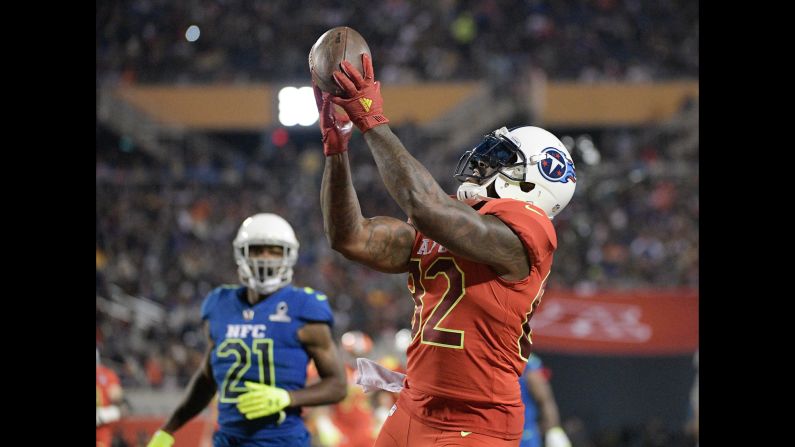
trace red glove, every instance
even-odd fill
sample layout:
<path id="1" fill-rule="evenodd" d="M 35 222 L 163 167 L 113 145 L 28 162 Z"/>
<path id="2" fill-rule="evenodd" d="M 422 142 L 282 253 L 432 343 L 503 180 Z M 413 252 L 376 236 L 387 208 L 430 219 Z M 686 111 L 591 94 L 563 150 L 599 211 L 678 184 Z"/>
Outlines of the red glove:
<path id="1" fill-rule="evenodd" d="M 380 93 L 380 82 L 375 82 L 371 58 L 364 52 L 362 58 L 364 77 L 347 61 L 343 61 L 341 65 L 346 74 L 335 70 L 333 76 L 339 86 L 345 91 L 347 98 L 331 97 L 331 101 L 342 107 L 359 130 L 363 133 L 379 125 L 390 122 L 383 114 L 383 100 Z"/>
<path id="2" fill-rule="evenodd" d="M 313 87 L 317 106 L 319 113 L 319 124 L 321 130 L 324 154 L 328 156 L 348 151 L 348 143 L 352 134 L 352 123 L 348 117 L 344 115 L 336 114 L 333 105 L 330 100 L 331 96 L 329 93 L 322 92 L 313 80 Z"/>

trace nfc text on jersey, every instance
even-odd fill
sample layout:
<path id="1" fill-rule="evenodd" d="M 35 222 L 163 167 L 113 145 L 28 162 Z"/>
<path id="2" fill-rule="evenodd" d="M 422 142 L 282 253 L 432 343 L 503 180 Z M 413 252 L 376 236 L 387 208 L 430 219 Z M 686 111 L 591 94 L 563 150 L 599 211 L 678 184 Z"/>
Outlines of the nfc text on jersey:
<path id="1" fill-rule="evenodd" d="M 265 338 L 265 334 L 266 324 L 228 324 L 225 338 L 246 338 L 250 335 L 254 338 Z"/>

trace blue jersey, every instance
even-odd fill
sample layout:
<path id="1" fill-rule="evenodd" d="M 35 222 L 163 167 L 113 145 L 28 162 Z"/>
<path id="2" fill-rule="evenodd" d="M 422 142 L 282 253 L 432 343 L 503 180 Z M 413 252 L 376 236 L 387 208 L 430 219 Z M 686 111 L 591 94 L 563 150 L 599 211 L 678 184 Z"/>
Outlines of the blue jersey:
<path id="1" fill-rule="evenodd" d="M 298 338 L 298 331 L 307 323 L 318 322 L 333 325 L 333 316 L 326 295 L 310 288 L 284 287 L 253 306 L 246 299 L 246 287 L 224 286 L 214 289 L 206 298 L 201 309 L 202 319 L 209 320 L 210 334 L 215 344 L 211 359 L 212 370 L 219 394 L 218 404 L 220 432 L 239 438 L 261 440 L 276 436 L 296 434 L 305 431 L 300 408 L 296 407 L 285 409 L 287 417 L 281 424 L 277 424 L 278 414 L 248 421 L 236 408 L 237 397 L 246 391 L 245 382 L 250 381 L 267 384 L 289 390 L 305 387 L 307 366 L 310 359 Z"/>
<path id="2" fill-rule="evenodd" d="M 533 371 L 540 370 L 543 366 L 539 357 L 534 354 L 530 354 L 527 364 L 523 373 L 519 380 L 520 384 L 522 401 L 525 406 L 525 417 L 524 428 L 520 444 L 520 447 L 542 447 L 541 434 L 538 425 L 538 417 L 539 413 L 537 404 L 530 393 L 526 381 L 525 376 L 528 372 Z"/>

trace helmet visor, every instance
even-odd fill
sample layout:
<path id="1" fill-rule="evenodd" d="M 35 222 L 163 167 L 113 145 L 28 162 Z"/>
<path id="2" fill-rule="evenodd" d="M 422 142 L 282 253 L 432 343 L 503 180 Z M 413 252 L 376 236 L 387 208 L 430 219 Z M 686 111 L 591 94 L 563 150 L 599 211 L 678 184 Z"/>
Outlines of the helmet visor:
<path id="1" fill-rule="evenodd" d="M 481 183 L 499 172 L 514 181 L 523 181 L 525 176 L 517 177 L 511 168 L 524 165 L 526 160 L 523 152 L 518 148 L 514 142 L 502 135 L 498 135 L 496 131 L 484 137 L 483 141 L 471 150 L 465 152 L 459 160 L 453 177 L 462 183 L 471 178 L 476 178 Z"/>

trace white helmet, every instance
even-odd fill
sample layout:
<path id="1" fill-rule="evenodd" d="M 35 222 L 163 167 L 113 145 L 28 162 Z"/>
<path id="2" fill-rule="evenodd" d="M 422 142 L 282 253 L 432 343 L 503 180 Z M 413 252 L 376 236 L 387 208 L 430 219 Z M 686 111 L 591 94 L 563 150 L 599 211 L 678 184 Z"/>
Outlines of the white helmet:
<path id="1" fill-rule="evenodd" d="M 242 224 L 233 243 L 235 259 L 238 267 L 239 278 L 242 284 L 262 294 L 269 294 L 283 287 L 292 281 L 293 273 L 293 267 L 297 261 L 299 244 L 292 228 L 288 222 L 278 215 L 267 213 L 260 213 L 246 219 Z M 250 245 L 272 245 L 284 247 L 283 257 L 279 259 L 252 259 L 249 255 L 249 249 Z"/>
<path id="2" fill-rule="evenodd" d="M 550 220 L 566 207 L 573 195 L 576 184 L 576 175 L 573 162 L 568 151 L 562 142 L 550 132 L 538 127 L 525 126 L 509 130 L 503 127 L 485 136 L 482 142 L 473 149 L 464 153 L 459 161 L 454 177 L 463 183 L 459 188 L 457 196 L 462 201 L 470 201 L 488 200 L 486 189 L 493 182 L 498 198 L 510 198 L 531 203 L 545 211 Z M 480 184 L 466 181 L 471 178 L 480 179 Z"/>

